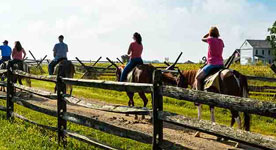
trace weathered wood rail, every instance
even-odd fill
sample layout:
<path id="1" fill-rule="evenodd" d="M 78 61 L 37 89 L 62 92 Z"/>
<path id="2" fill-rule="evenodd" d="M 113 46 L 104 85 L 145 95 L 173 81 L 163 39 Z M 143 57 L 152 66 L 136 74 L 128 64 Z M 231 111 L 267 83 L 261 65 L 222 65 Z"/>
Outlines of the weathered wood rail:
<path id="1" fill-rule="evenodd" d="M 250 144 L 261 148 L 272 149 L 276 149 L 276 139 L 253 133 L 239 130 L 206 121 L 199 121 L 194 119 L 190 119 L 183 116 L 163 111 L 163 96 L 166 96 L 182 100 L 200 103 L 233 110 L 241 111 L 268 117 L 276 118 L 276 104 L 269 102 L 262 102 L 257 100 L 206 92 L 189 90 L 176 87 L 166 86 L 162 86 L 160 69 L 155 71 L 153 77 L 153 84 L 130 83 L 94 80 L 73 79 L 58 77 L 32 75 L 21 71 L 8 69 L 7 72 L 8 76 L 7 87 L 7 107 L 0 108 L 0 110 L 5 110 L 7 113 L 7 118 L 17 117 L 34 124 L 36 122 L 28 120 L 28 119 L 15 113 L 13 107 L 14 103 L 18 104 L 33 110 L 57 117 L 58 121 L 58 127 L 54 128 L 41 125 L 40 126 L 50 130 L 54 130 L 58 132 L 58 141 L 62 143 L 66 146 L 66 135 L 105 149 L 115 149 L 107 145 L 102 144 L 92 139 L 67 130 L 67 121 L 82 125 L 103 131 L 104 132 L 146 143 L 152 143 L 152 149 L 160 149 L 164 143 L 168 144 L 172 144 L 172 143 L 163 139 L 163 121 L 167 122 L 204 132 L 218 136 L 223 137 L 246 144 Z M 153 103 L 152 117 L 153 123 L 153 134 L 152 136 L 148 134 L 133 130 L 125 129 L 99 120 L 95 118 L 67 112 L 67 103 L 69 102 L 76 105 L 103 111 L 119 113 L 147 114 L 151 111 L 139 108 L 132 108 L 124 106 L 103 106 L 84 102 L 77 98 L 69 97 L 65 94 L 65 84 L 70 84 L 74 85 L 98 88 L 117 91 L 140 92 L 152 93 Z M 25 100 L 14 96 L 15 88 L 21 89 L 34 94 L 48 98 L 57 98 L 57 111 L 51 110 L 37 106 Z M 57 89 L 57 95 L 48 92 L 44 92 L 12 83 L 12 77 L 15 75 L 27 78 L 56 83 Z"/>
<path id="2" fill-rule="evenodd" d="M 271 92 L 275 93 L 276 91 L 276 87 L 272 86 L 249 86 L 248 89 L 249 87 L 249 91 L 262 92 Z"/>
<path id="3" fill-rule="evenodd" d="M 206 133 L 213 135 L 218 136 L 232 140 L 234 140 L 240 142 L 251 143 L 251 146 L 259 147 L 260 144 L 264 147 L 273 148 L 275 147 L 276 143 L 275 139 L 269 137 L 265 137 L 259 134 L 254 133 L 242 130 L 236 129 L 227 126 L 221 125 L 216 124 L 218 123 L 213 123 L 209 121 L 203 120 L 198 121 L 197 119 L 193 119 L 172 113 L 166 112 L 159 112 L 158 117 L 161 120 L 184 127 L 192 129 Z"/>
<path id="4" fill-rule="evenodd" d="M 191 90 L 175 87 L 170 86 L 166 86 L 164 87 L 163 88 L 163 95 L 166 96 L 179 99 L 180 100 L 190 101 L 213 106 L 218 107 L 225 108 L 238 111 L 247 112 L 253 114 L 255 114 L 269 117 L 276 118 L 276 103 L 261 101 L 248 98 L 240 97 L 233 96 L 215 93 L 210 92 L 200 91 Z"/>
<path id="5" fill-rule="evenodd" d="M 119 91 L 140 92 L 144 92 L 148 93 L 152 92 L 153 85 L 151 84 L 142 83 L 136 84 L 138 83 L 120 82 L 109 81 L 99 80 L 94 80 L 78 79 L 62 78 L 62 81 L 67 84 L 82 86 L 99 88 L 113 90 Z"/>
<path id="6" fill-rule="evenodd" d="M 80 99 L 73 97 L 64 97 L 64 101 L 65 100 L 69 103 L 74 104 L 78 106 L 80 106 L 93 109 L 98 110 L 109 112 L 117 113 L 132 114 L 142 115 L 146 115 L 150 114 L 150 110 L 149 109 L 144 107 L 145 108 L 131 107 L 124 106 L 108 105 L 101 105 L 94 103 L 90 103 Z"/>

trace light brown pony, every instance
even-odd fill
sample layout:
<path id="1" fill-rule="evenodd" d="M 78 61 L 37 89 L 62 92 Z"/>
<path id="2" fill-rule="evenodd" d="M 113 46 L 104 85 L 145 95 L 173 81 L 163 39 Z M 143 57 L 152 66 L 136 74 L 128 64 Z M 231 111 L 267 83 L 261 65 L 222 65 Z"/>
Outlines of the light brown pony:
<path id="1" fill-rule="evenodd" d="M 236 71 L 232 71 L 230 74 L 226 76 L 222 74 L 220 74 L 220 83 L 221 88 L 220 93 L 217 89 L 213 88 L 208 89 L 207 91 L 236 96 L 243 97 L 247 97 L 248 95 L 248 87 L 247 80 L 246 76 L 243 75 Z M 194 84 L 195 82 L 195 78 L 198 71 L 199 70 L 192 70 L 188 71 L 184 71 L 180 72 L 180 74 L 177 79 L 177 83 L 178 87 L 187 88 L 189 84 L 192 88 L 195 88 Z M 238 124 L 238 128 L 241 128 L 241 121 L 240 116 L 238 111 L 231 110 L 232 118 L 230 126 L 232 127 L 234 124 L 236 120 Z M 244 124 L 243 126 L 246 131 L 249 131 L 250 127 L 250 116 L 248 113 L 244 113 Z M 210 108 L 211 115 L 211 119 L 214 123 L 215 122 L 214 111 L 214 106 L 209 106 Z M 198 119 L 201 119 L 201 104 L 196 104 L 198 107 Z M 195 136 L 199 136 L 199 133 L 198 135 Z"/>

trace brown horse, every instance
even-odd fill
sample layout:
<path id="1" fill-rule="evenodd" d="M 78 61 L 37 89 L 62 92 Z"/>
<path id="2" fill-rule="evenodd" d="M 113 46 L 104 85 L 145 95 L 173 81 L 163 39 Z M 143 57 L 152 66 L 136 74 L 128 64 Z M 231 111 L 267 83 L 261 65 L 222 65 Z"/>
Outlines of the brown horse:
<path id="1" fill-rule="evenodd" d="M 57 66 L 56 66 L 54 70 L 54 74 L 57 74 L 55 75 L 63 77 L 68 78 L 73 78 L 75 73 L 75 68 L 72 62 L 67 60 L 62 60 L 62 62 L 61 60 Z M 70 96 L 72 95 L 72 91 L 73 89 L 72 85 L 68 85 L 67 83 L 66 88 L 66 94 L 67 92 L 67 91 L 70 87 L 70 93 L 69 91 Z M 56 88 L 55 86 L 55 93 L 57 89 Z"/>
<path id="2" fill-rule="evenodd" d="M 144 65 L 139 65 L 135 67 L 132 71 L 133 71 L 132 76 L 132 80 L 128 82 L 141 83 L 152 83 L 153 78 L 152 80 L 153 73 L 156 68 L 150 64 L 142 64 Z M 162 76 L 162 80 L 164 84 L 175 85 L 176 85 L 176 78 L 170 73 L 163 73 Z M 118 67 L 116 64 L 112 63 L 116 68 L 116 80 L 119 81 L 120 81 L 120 77 L 124 68 L 124 66 L 122 66 Z M 139 92 L 138 94 L 143 101 L 144 103 L 144 107 L 146 107 L 148 102 L 148 98 L 146 97 L 144 92 Z M 133 99 L 134 93 L 132 92 L 127 92 L 129 99 L 128 105 L 130 106 L 134 106 L 134 102 Z"/>
<path id="3" fill-rule="evenodd" d="M 247 97 L 248 95 L 248 87 L 247 80 L 246 76 L 243 75 L 236 71 L 231 71 L 227 72 L 227 75 L 222 73 L 219 75 L 220 81 L 220 90 L 217 89 L 212 87 L 206 90 L 209 92 L 213 92 L 230 95 L 242 97 Z M 177 81 L 177 85 L 180 87 L 187 88 L 189 84 L 192 88 L 195 88 L 195 78 L 198 71 L 199 70 L 191 70 L 189 71 L 182 71 L 178 77 Z M 231 110 L 232 118 L 230 126 L 232 127 L 234 124 L 236 120 L 238 124 L 238 128 L 241 128 L 241 121 L 240 116 L 238 111 Z M 244 113 L 244 124 L 243 126 L 246 131 L 249 131 L 250 127 L 250 116 L 248 113 Z M 209 106 L 210 108 L 211 115 L 211 119 L 214 123 L 215 122 L 214 111 L 214 106 Z M 198 107 L 198 119 L 201 119 L 201 104 L 196 104 Z M 199 132 L 195 135 L 199 137 Z"/>

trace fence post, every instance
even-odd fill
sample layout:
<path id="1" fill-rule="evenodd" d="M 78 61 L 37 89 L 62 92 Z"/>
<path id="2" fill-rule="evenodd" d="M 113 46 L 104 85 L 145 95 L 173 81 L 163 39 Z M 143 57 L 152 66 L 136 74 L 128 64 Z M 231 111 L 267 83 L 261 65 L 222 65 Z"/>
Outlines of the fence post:
<path id="1" fill-rule="evenodd" d="M 14 94 L 13 76 L 12 69 L 12 64 L 9 60 L 7 68 L 7 99 L 6 103 L 7 111 L 6 109 L 7 113 L 7 119 L 11 119 L 12 118 L 12 114 L 14 110 L 14 103 L 12 101 Z"/>
<path id="2" fill-rule="evenodd" d="M 153 108 L 153 134 L 152 149 L 155 150 L 161 149 L 160 147 L 162 143 L 163 139 L 163 121 L 158 119 L 158 111 L 163 111 L 163 105 L 162 86 L 162 75 L 161 70 L 155 70 L 153 74 L 153 92 L 152 96 Z"/>
<path id="3" fill-rule="evenodd" d="M 67 143 L 66 137 L 64 131 L 65 130 L 67 129 L 67 121 L 62 118 L 63 114 L 67 111 L 66 106 L 66 102 L 63 97 L 63 93 L 64 95 L 66 92 L 66 88 L 64 83 L 62 82 L 61 77 L 58 72 L 57 78 L 57 82 L 56 86 L 57 88 L 57 97 L 58 97 L 57 101 L 57 105 L 58 123 L 58 143 L 62 142 L 64 147 L 68 144 Z"/>

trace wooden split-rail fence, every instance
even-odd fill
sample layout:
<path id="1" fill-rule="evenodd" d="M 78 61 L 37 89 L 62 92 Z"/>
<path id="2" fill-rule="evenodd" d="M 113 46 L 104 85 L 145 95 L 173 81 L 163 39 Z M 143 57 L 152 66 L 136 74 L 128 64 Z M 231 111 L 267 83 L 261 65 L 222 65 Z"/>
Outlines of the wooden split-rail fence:
<path id="1" fill-rule="evenodd" d="M 154 150 L 176 146 L 183 148 L 182 146 L 163 138 L 163 123 L 165 122 L 217 136 L 226 138 L 235 141 L 257 147 L 267 149 L 276 149 L 276 139 L 271 137 L 266 136 L 259 134 L 233 128 L 208 121 L 189 118 L 172 112 L 167 112 L 163 110 L 163 97 L 165 96 L 181 100 L 200 103 L 217 107 L 229 109 L 269 117 L 276 118 L 276 103 L 266 102 L 248 98 L 243 98 L 232 96 L 201 91 L 197 91 L 169 86 L 163 86 L 161 77 L 162 71 L 157 69 L 153 75 L 153 83 L 151 84 L 118 82 L 97 80 L 92 80 L 65 78 L 58 76 L 57 78 L 53 77 L 34 75 L 17 70 L 13 70 L 10 68 L 6 70 L 0 70 L 0 73 L 7 72 L 7 82 L 1 82 L 1 85 L 7 87 L 7 95 L 0 97 L 7 100 L 6 107 L 1 106 L 0 110 L 6 111 L 8 119 L 16 117 L 28 122 L 35 124 L 46 129 L 58 132 L 58 141 L 66 146 L 68 136 L 85 142 L 104 149 L 116 149 L 109 145 L 100 143 L 96 140 L 68 130 L 67 127 L 67 121 L 99 130 L 111 134 L 145 143 L 151 143 Z M 139 92 L 152 93 L 153 110 L 150 110 L 142 108 L 121 106 L 120 107 L 102 106 L 96 104 L 87 106 L 85 103 L 78 103 L 80 100 L 65 94 L 65 84 L 67 84 L 111 90 L 120 91 Z M 126 114 L 139 114 L 143 115 L 152 114 L 153 133 L 151 135 L 131 129 L 127 129 L 101 121 L 95 118 L 69 112 L 67 112 L 67 103 L 73 103 L 77 105 L 103 111 Z M 14 103 L 21 105 L 28 108 L 48 115 L 57 117 L 58 122 L 57 127 L 53 127 L 39 124 L 14 112 Z M 33 104 L 24 99 L 15 96 L 16 89 L 19 89 L 48 98 L 57 99 L 57 111 L 46 109 Z M 56 83 L 57 89 L 57 94 L 53 94 L 13 83 L 12 80 L 15 75 L 27 78 L 44 81 Z"/>

